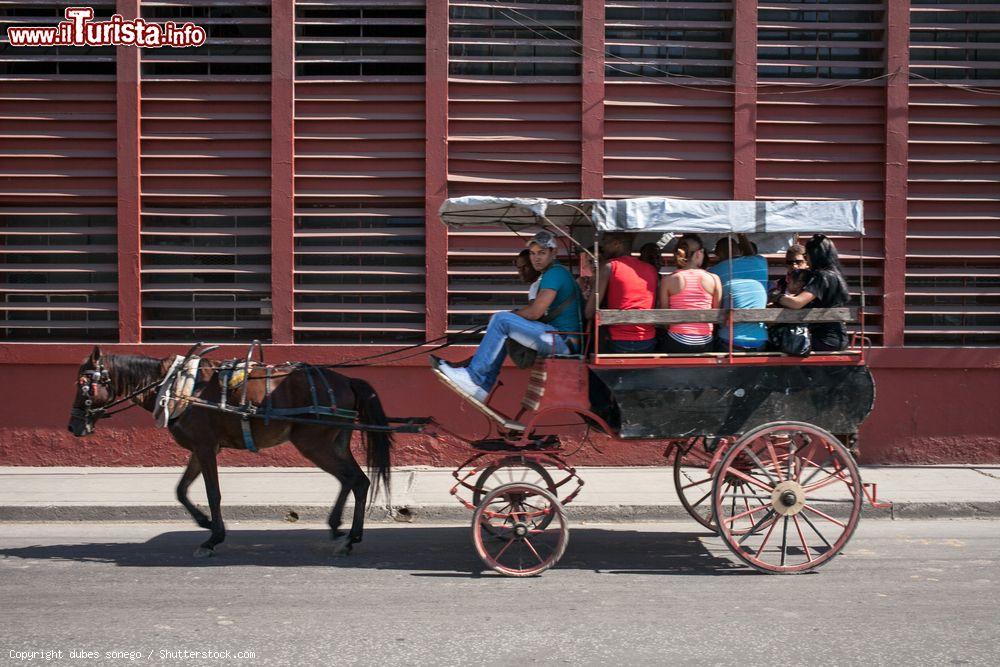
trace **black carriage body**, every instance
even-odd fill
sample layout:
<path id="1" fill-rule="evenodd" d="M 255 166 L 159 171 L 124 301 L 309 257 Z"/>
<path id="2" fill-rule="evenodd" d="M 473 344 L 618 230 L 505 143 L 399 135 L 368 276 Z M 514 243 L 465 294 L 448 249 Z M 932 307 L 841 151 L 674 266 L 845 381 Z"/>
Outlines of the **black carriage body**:
<path id="1" fill-rule="evenodd" d="M 699 436 L 733 436 L 770 422 L 792 420 L 813 424 L 836 434 L 856 433 L 873 408 L 875 392 L 873 377 L 864 365 L 824 365 L 805 363 L 792 365 L 713 365 L 654 367 L 591 367 L 590 396 L 593 410 L 616 429 L 621 439 L 663 439 Z"/>

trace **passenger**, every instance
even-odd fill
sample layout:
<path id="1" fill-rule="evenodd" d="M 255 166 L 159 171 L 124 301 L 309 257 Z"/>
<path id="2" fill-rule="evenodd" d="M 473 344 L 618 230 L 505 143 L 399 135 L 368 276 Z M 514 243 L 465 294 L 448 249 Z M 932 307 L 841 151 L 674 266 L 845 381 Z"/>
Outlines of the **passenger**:
<path id="1" fill-rule="evenodd" d="M 577 336 L 566 336 L 552 332 L 579 332 L 582 328 L 581 317 L 582 303 L 579 289 L 569 270 L 556 261 L 557 243 L 551 232 L 541 231 L 528 242 L 532 266 L 541 273 L 538 295 L 532 304 L 512 312 L 506 311 L 497 313 L 492 316 L 483 339 L 466 368 L 454 366 L 431 355 L 431 363 L 464 393 L 482 403 L 486 400 L 496 381 L 506 354 L 506 345 L 508 338 L 537 352 L 539 356 L 571 353 L 570 346 L 579 347 Z"/>
<path id="2" fill-rule="evenodd" d="M 722 297 L 722 285 L 718 277 L 702 269 L 705 259 L 705 252 L 700 236 L 689 234 L 680 238 L 675 249 L 675 262 L 678 269 L 661 281 L 659 292 L 659 304 L 672 309 L 705 309 L 718 308 Z M 666 341 L 666 351 L 674 353 L 697 353 L 711 351 L 713 327 L 712 323 L 686 323 L 669 325 Z"/>
<path id="3" fill-rule="evenodd" d="M 640 249 L 640 260 L 654 267 L 658 273 L 663 266 L 662 255 L 662 251 L 659 245 L 655 243 L 645 243 Z"/>
<path id="4" fill-rule="evenodd" d="M 808 269 L 795 269 L 790 272 L 787 277 L 787 281 L 786 292 L 791 295 L 797 295 L 801 293 L 806 285 L 812 277 L 812 272 Z"/>
<path id="5" fill-rule="evenodd" d="M 658 276 L 657 270 L 651 265 L 631 255 L 631 235 L 624 233 L 605 233 L 600 242 L 600 253 L 605 262 L 600 269 L 598 285 L 602 303 L 606 308 L 616 310 L 648 310 L 654 308 L 656 299 Z M 650 324 L 619 324 L 608 326 L 610 352 L 615 353 L 647 353 L 656 350 L 656 327 Z M 586 317 L 592 318 L 596 310 L 596 292 L 587 300 Z"/>
<path id="6" fill-rule="evenodd" d="M 736 309 L 764 309 L 768 300 L 767 288 L 768 270 L 767 260 L 756 253 L 753 245 L 744 234 L 738 234 L 735 248 L 730 237 L 722 237 L 715 245 L 716 265 L 709 270 L 721 279 L 723 287 L 722 305 Z M 763 323 L 750 322 L 733 324 L 733 350 L 756 351 L 764 348 L 768 338 L 767 326 Z M 728 326 L 720 326 L 718 333 L 718 351 L 728 351 L 730 334 Z M 734 257 L 729 256 L 731 248 L 734 252 Z"/>
<path id="7" fill-rule="evenodd" d="M 530 250 L 526 248 L 519 253 L 514 261 L 514 265 L 517 270 L 519 276 L 524 283 L 530 284 L 528 292 L 528 299 L 529 303 L 535 300 L 537 296 L 541 274 L 535 270 L 531 263 L 530 256 Z"/>
<path id="8" fill-rule="evenodd" d="M 796 243 L 792 245 L 787 249 L 785 254 L 786 274 L 777 280 L 769 290 L 769 305 L 776 302 L 778 298 L 788 291 L 788 281 L 790 276 L 794 271 L 808 268 L 808 263 L 804 246 Z"/>
<path id="9" fill-rule="evenodd" d="M 847 306 L 849 299 L 849 292 L 844 278 L 835 246 L 831 240 L 822 234 L 816 234 L 806 243 L 805 248 L 811 276 L 799 294 L 786 293 L 778 299 L 778 304 L 784 307 L 793 309 L 810 308 L 835 308 Z M 809 324 L 812 351 L 839 351 L 847 348 L 848 342 L 846 327 L 843 322 Z"/>

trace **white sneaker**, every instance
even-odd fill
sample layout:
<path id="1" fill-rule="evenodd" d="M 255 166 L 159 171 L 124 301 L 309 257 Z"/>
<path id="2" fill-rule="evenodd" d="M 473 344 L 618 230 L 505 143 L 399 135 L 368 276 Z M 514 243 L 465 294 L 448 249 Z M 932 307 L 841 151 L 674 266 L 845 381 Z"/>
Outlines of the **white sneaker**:
<path id="1" fill-rule="evenodd" d="M 473 381 L 467 369 L 463 367 L 452 367 L 446 362 L 442 361 L 438 363 L 437 369 L 463 393 L 473 398 L 481 403 L 485 403 L 488 397 L 489 393 Z"/>

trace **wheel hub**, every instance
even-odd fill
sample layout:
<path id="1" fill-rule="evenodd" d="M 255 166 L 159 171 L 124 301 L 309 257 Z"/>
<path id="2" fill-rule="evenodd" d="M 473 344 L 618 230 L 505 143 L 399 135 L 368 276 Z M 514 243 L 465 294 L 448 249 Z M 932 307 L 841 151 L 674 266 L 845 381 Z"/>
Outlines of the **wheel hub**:
<path id="1" fill-rule="evenodd" d="M 777 484 L 773 491 L 771 500 L 774 511 L 780 515 L 794 515 L 800 512 L 805 504 L 806 496 L 804 489 L 798 482 L 788 480 Z"/>
<path id="2" fill-rule="evenodd" d="M 527 536 L 529 532 L 529 528 L 525 523 L 521 522 L 514 523 L 513 529 L 514 535 L 518 538 L 523 538 Z"/>

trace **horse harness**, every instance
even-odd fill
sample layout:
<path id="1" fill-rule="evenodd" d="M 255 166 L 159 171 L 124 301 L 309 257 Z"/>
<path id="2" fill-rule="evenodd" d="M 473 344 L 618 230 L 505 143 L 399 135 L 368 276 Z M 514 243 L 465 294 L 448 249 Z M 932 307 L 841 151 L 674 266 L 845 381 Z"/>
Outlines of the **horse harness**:
<path id="1" fill-rule="evenodd" d="M 243 441 L 247 450 L 255 453 L 259 451 L 255 444 L 250 424 L 251 418 L 261 418 L 267 426 L 272 419 L 302 423 L 331 423 L 319 421 L 322 417 L 354 421 L 359 416 L 357 411 L 338 407 L 333 389 L 323 369 L 301 362 L 291 362 L 279 365 L 267 365 L 262 362 L 263 354 L 261 344 L 254 340 L 245 358 L 225 360 L 213 371 L 220 388 L 220 399 L 218 403 L 205 400 L 193 395 L 194 386 L 190 395 L 182 396 L 174 393 L 180 371 L 185 368 L 199 346 L 193 347 L 186 357 L 176 360 L 163 381 L 159 401 L 165 402 L 176 401 L 239 416 Z M 286 376 L 295 371 L 303 371 L 308 384 L 311 402 L 304 406 L 277 408 L 272 403 L 272 380 L 275 369 L 282 369 L 281 376 Z M 248 387 L 252 371 L 264 369 L 265 394 L 261 404 L 256 404 L 248 399 Z M 229 390 L 241 390 L 238 402 L 229 402 Z M 326 393 L 327 405 L 321 402 L 316 380 L 318 376 L 320 388 Z M 261 362 L 252 360 L 254 347 L 261 349 Z M 184 410 L 179 410 L 165 421 L 165 425 L 182 414 Z"/>

